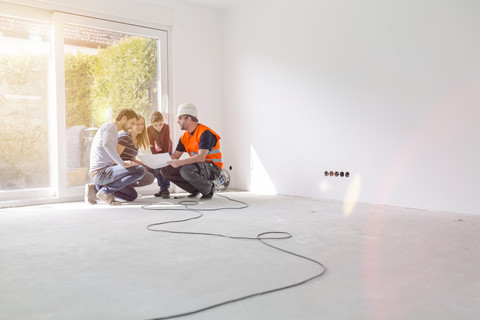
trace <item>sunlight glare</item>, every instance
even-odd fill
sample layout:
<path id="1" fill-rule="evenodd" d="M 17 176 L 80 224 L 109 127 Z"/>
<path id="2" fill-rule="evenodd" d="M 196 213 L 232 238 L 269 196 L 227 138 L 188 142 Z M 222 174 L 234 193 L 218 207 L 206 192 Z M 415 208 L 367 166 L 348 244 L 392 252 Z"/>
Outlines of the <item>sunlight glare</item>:
<path id="1" fill-rule="evenodd" d="M 276 190 L 270 178 L 252 145 L 251 146 L 251 166 L 250 187 L 250 191 L 257 193 L 264 194 L 272 195 L 276 194 Z"/>
<path id="2" fill-rule="evenodd" d="M 345 196 L 344 202 L 344 206 L 343 210 L 344 212 L 344 216 L 348 216 L 352 213 L 355 208 L 360 193 L 361 187 L 361 179 L 359 175 L 355 175 L 347 189 Z"/>

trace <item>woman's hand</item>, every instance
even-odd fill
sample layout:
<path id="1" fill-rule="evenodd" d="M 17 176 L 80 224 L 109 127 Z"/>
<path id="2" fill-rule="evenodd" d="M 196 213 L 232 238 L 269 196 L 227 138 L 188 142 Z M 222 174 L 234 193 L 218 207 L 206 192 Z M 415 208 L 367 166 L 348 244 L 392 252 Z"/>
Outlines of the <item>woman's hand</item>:
<path id="1" fill-rule="evenodd" d="M 127 160 L 128 161 L 124 161 L 124 167 L 127 168 L 129 167 L 138 166 L 139 164 L 133 161 Z"/>

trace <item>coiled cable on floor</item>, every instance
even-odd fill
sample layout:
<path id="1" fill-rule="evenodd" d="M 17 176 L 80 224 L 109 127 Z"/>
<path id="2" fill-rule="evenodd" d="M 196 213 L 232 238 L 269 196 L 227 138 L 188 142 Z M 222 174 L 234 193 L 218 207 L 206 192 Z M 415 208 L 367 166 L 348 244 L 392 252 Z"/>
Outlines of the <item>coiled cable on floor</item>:
<path id="1" fill-rule="evenodd" d="M 242 240 L 256 240 L 267 246 L 285 253 L 311 262 L 319 266 L 321 270 L 313 276 L 298 282 L 288 285 L 264 291 L 258 292 L 221 302 L 202 308 L 178 314 L 150 319 L 151 320 L 164 320 L 182 317 L 198 313 L 228 304 L 255 297 L 292 288 L 306 283 L 322 276 L 328 269 L 320 262 L 311 258 L 280 248 L 266 242 L 264 240 L 274 240 L 287 239 L 292 237 L 291 233 L 280 231 L 273 231 L 263 232 L 254 237 L 230 236 L 216 233 L 194 232 L 179 231 L 160 229 L 154 228 L 163 225 L 184 222 L 201 218 L 204 212 L 224 210 L 239 210 L 247 208 L 248 204 L 242 201 L 233 199 L 220 194 L 215 194 L 232 202 L 239 203 L 243 206 L 235 207 L 225 207 L 201 209 L 192 208 L 192 206 L 200 204 L 195 200 L 182 200 L 177 203 L 184 208 L 176 208 L 160 207 L 157 205 L 150 205 L 142 206 L 142 209 L 149 210 L 174 211 L 188 211 L 195 212 L 197 215 L 185 219 L 173 220 L 150 224 L 146 227 L 149 231 L 178 234 L 211 236 Z"/>

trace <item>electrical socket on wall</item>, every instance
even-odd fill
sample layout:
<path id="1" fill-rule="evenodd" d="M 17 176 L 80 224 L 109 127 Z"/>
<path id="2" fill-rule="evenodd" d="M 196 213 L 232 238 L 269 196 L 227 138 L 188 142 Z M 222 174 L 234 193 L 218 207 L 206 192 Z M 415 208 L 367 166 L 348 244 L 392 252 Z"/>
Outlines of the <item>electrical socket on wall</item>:
<path id="1" fill-rule="evenodd" d="M 348 172 L 338 171 L 325 171 L 324 174 L 325 176 L 329 176 L 334 177 L 332 176 L 339 177 L 337 176 L 343 177 L 347 177 L 347 179 L 350 175 L 351 174 L 347 171 Z"/>

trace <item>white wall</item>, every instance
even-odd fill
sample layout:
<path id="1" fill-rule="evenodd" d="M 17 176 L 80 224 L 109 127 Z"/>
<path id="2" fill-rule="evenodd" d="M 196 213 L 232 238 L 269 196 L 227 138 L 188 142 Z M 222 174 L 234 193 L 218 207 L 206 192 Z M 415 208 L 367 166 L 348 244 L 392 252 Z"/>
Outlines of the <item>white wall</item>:
<path id="1" fill-rule="evenodd" d="M 227 166 L 232 165 L 232 187 L 252 190 L 259 181 L 251 175 L 251 147 L 255 152 L 278 194 L 358 201 L 362 202 L 480 214 L 480 127 L 476 124 L 480 118 L 480 27 L 480 2 L 464 0 L 406 0 L 338 0 L 257 0 L 247 1 L 223 12 L 225 131 L 223 145 Z M 324 170 L 349 171 L 351 178 L 324 177 Z M 262 169 L 256 161 L 253 169 L 257 176 Z"/>
<path id="2" fill-rule="evenodd" d="M 223 120 L 222 42 L 221 11 L 213 8 L 191 4 L 183 1 L 171 0 L 150 0 L 156 3 L 172 8 L 174 12 L 174 25 L 172 29 L 172 45 L 174 100 L 175 109 L 172 113 L 172 116 L 176 115 L 176 107 L 183 102 L 192 102 L 197 106 L 199 114 L 199 120 L 222 136 L 224 131 Z M 173 116 L 171 126 L 175 128 L 174 147 L 176 145 L 181 132 L 175 118 Z"/>
<path id="3" fill-rule="evenodd" d="M 244 1 L 229 9 L 222 11 L 176 0 L 86 1 L 62 0 L 11 0 L 16 3 L 63 9 L 67 7 L 96 12 L 101 16 L 125 18 L 171 26 L 172 106 L 189 100 L 200 108 L 200 120 L 223 136 L 222 145 L 226 167 L 232 166 L 232 188 L 256 190 L 264 175 L 270 177 L 270 187 L 280 194 L 295 195 L 471 213 L 480 213 L 479 187 L 480 131 L 476 125 L 480 112 L 480 41 L 478 37 L 480 3 L 466 0 L 413 1 L 351 0 L 328 1 L 318 0 L 264 0 Z M 324 170 L 349 171 L 352 175 L 349 179 L 324 177 Z M 179 135 L 177 124 L 173 122 L 175 141 Z"/>

